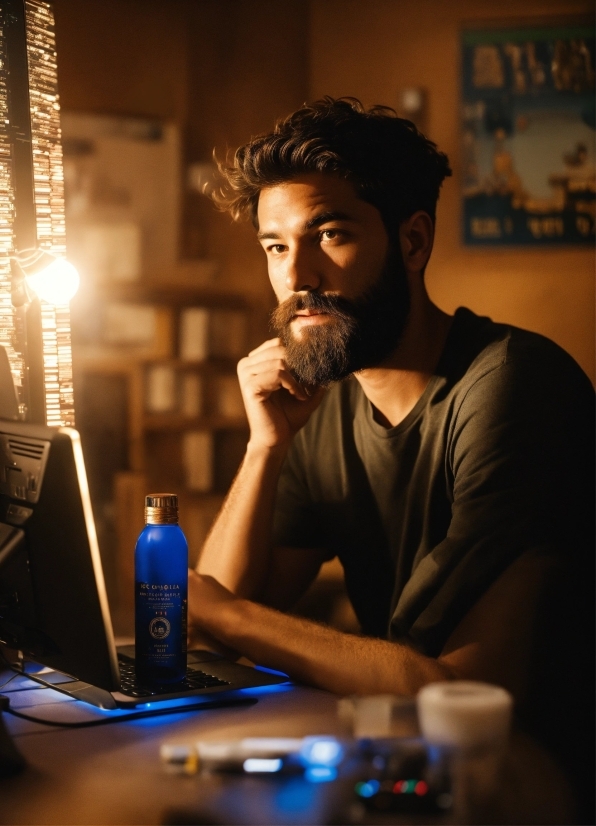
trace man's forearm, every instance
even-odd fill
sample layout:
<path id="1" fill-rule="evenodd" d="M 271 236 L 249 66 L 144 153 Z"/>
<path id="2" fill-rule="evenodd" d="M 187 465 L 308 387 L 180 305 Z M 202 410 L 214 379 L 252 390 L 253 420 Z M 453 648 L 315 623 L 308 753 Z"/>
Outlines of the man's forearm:
<path id="1" fill-rule="evenodd" d="M 525 701 L 532 672 L 532 647 L 535 643 L 541 596 L 555 586 L 561 574 L 560 562 L 539 548 L 526 552 L 510 565 L 463 617 L 447 639 L 438 658 L 428 657 L 403 644 L 347 634 L 234 596 L 213 579 L 192 573 L 189 578 L 189 626 L 207 631 L 211 637 L 260 664 L 279 669 L 298 680 L 339 693 L 392 693 L 412 695 L 428 682 L 453 678 L 479 680 L 505 686 L 520 704 Z"/>
<path id="2" fill-rule="evenodd" d="M 255 662 L 288 673 L 293 679 L 341 694 L 391 693 L 412 695 L 429 682 L 448 679 L 454 676 L 446 664 L 421 654 L 405 645 L 343 633 L 331 628 L 297 617 L 288 615 L 245 599 L 228 599 L 216 583 L 197 583 L 190 580 L 191 623 L 196 621 L 216 639 Z"/>
<path id="3" fill-rule="evenodd" d="M 243 600 L 234 606 L 235 612 L 232 618 L 235 630 L 226 636 L 232 648 L 241 651 L 254 662 L 265 664 L 289 674 L 293 679 L 340 694 L 363 694 L 386 693 L 412 695 L 429 682 L 448 679 L 452 674 L 436 660 L 424 656 L 405 645 L 348 634 L 302 618 L 279 613 L 272 609 Z M 259 632 L 259 626 L 267 630 Z"/>
<path id="4" fill-rule="evenodd" d="M 251 448 L 249 443 L 245 457 L 228 495 L 201 552 L 197 566 L 197 572 L 213 577 L 233 593 L 256 600 L 261 596 L 267 576 L 270 559 L 271 529 L 278 477 L 285 455 L 285 449 Z"/>

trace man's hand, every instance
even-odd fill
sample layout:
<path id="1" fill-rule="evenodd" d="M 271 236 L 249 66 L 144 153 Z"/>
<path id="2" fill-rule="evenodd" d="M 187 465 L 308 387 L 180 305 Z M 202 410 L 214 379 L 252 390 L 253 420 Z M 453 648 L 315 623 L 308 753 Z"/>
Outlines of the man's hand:
<path id="1" fill-rule="evenodd" d="M 211 633 L 205 627 L 209 620 L 217 619 L 224 603 L 238 599 L 212 577 L 201 575 L 191 569 L 189 573 L 188 628 L 188 649 L 206 649 L 223 655 L 232 660 L 238 659 L 241 655 L 221 642 Z"/>
<path id="2" fill-rule="evenodd" d="M 303 388 L 292 376 L 285 363 L 285 349 L 277 338 L 263 343 L 238 364 L 238 375 L 251 432 L 246 454 L 218 517 L 204 544 L 196 569 L 215 578 L 210 586 L 205 580 L 200 583 L 208 593 L 205 599 L 209 605 L 215 597 L 217 589 L 213 582 L 222 583 L 233 594 L 252 599 L 261 599 L 266 589 L 271 567 L 271 532 L 278 481 L 287 450 L 295 433 L 304 425 L 320 402 L 324 393 L 323 388 Z M 204 625 L 198 615 L 195 622 L 221 639 L 209 625 Z M 313 568 L 309 559 L 307 563 L 309 572 Z M 190 586 L 199 588 L 198 581 Z M 223 613 L 228 615 L 229 605 Z"/>
<path id="3" fill-rule="evenodd" d="M 251 433 L 250 441 L 253 446 L 271 448 L 287 446 L 297 431 L 303 427 L 320 402 L 325 392 L 324 387 L 308 388 L 299 384 L 290 373 L 285 363 L 285 349 L 278 337 L 265 342 L 238 363 L 238 375 Z"/>

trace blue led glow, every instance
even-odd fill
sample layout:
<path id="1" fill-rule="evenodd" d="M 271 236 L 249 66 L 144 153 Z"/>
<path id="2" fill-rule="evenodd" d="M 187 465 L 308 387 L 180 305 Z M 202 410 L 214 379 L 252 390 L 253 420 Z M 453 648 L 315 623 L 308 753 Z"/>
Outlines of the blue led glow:
<path id="1" fill-rule="evenodd" d="M 317 790 L 301 776 L 286 776 L 282 782 L 279 777 L 277 783 L 273 784 L 271 789 L 274 805 L 283 815 L 294 815 L 294 817 L 287 819 L 287 823 L 311 823 L 315 822 L 312 816 L 313 809 L 316 800 Z M 278 817 L 275 821 L 271 820 L 270 822 L 285 822 L 285 817 Z M 295 815 L 300 815 L 299 820 Z"/>
<path id="2" fill-rule="evenodd" d="M 357 783 L 355 787 L 356 792 L 360 797 L 369 798 L 376 794 L 380 787 L 379 781 L 375 779 L 371 779 L 370 781 Z"/>
<path id="3" fill-rule="evenodd" d="M 270 685 L 266 686 L 261 686 L 239 689 L 240 693 L 251 695 L 269 694 L 274 693 L 280 693 L 290 691 L 294 689 L 294 684 L 283 683 L 283 684 Z"/>
<path id="4" fill-rule="evenodd" d="M 440 761 L 444 754 L 444 750 L 440 747 L 432 744 L 427 744 L 427 759 L 430 764 L 434 764 Z"/>
<path id="5" fill-rule="evenodd" d="M 288 675 L 284 672 L 259 665 L 255 665 L 254 668 L 259 671 L 277 676 L 285 677 L 288 681 L 290 679 Z"/>
<path id="6" fill-rule="evenodd" d="M 127 723 L 134 726 L 153 727 L 167 725 L 178 719 L 183 715 L 194 713 L 199 710 L 202 704 L 201 699 L 195 696 L 141 703 L 133 707 L 112 709 L 93 707 L 81 701 L 76 701 L 72 704 L 86 713 L 86 720 L 91 711 L 98 717 L 107 717 L 116 721 L 122 717 L 129 717 Z M 241 698 L 240 690 L 228 694 L 226 699 Z M 129 715 L 155 712 L 155 716 L 145 716 L 135 719 Z M 159 712 L 165 709 L 172 710 L 167 714 L 160 714 Z M 205 702 L 209 708 L 208 703 L 212 702 L 214 698 L 210 697 Z"/>
<path id="7" fill-rule="evenodd" d="M 316 766 L 312 766 L 307 768 L 304 775 L 306 780 L 312 783 L 319 783 L 332 781 L 337 778 L 337 769 L 332 767 Z"/>
<path id="8" fill-rule="evenodd" d="M 334 767 L 340 764 L 343 758 L 344 751 L 342 746 L 335 738 L 329 737 L 305 737 L 300 753 L 301 760 L 305 766 L 311 766 Z"/>

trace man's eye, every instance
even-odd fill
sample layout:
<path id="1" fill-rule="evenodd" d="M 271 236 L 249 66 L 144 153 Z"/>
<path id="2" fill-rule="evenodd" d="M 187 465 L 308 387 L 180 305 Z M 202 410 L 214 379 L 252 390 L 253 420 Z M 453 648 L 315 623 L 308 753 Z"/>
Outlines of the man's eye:
<path id="1" fill-rule="evenodd" d="M 338 239 L 341 235 L 340 231 L 336 229 L 327 229 L 321 231 L 320 236 L 321 240 L 334 240 Z"/>
<path id="2" fill-rule="evenodd" d="M 272 245 L 267 248 L 268 252 L 270 252 L 274 254 L 280 254 L 284 252 L 285 250 L 285 246 L 280 244 L 274 244 L 276 245 Z"/>

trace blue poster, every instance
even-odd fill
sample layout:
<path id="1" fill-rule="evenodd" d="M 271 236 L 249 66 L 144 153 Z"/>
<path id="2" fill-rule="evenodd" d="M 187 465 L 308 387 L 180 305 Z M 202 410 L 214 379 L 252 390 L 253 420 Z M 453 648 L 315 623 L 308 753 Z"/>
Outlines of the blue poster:
<path id="1" fill-rule="evenodd" d="M 464 30 L 462 48 L 463 92 L 462 96 L 463 198 L 464 244 L 489 246 L 522 245 L 594 244 L 595 208 L 595 109 L 594 28 L 582 26 L 478 30 Z"/>

